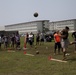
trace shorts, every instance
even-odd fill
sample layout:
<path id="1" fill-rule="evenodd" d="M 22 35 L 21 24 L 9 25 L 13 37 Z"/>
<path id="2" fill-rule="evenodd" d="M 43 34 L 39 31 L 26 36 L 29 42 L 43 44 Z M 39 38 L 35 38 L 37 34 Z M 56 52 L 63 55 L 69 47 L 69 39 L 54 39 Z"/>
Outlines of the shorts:
<path id="1" fill-rule="evenodd" d="M 42 37 L 41 42 L 44 42 L 44 39 Z"/>
<path id="2" fill-rule="evenodd" d="M 63 48 L 67 48 L 69 44 L 70 44 L 69 39 L 64 39 L 66 40 L 61 39 L 61 47 Z"/>

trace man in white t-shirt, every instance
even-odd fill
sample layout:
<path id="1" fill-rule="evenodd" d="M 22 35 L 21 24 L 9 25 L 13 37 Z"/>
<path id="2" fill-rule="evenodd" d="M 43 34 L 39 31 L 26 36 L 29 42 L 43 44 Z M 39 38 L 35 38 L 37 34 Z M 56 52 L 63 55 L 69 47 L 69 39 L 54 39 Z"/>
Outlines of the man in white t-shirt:
<path id="1" fill-rule="evenodd" d="M 29 35 L 29 41 L 31 47 L 33 44 L 33 36 L 32 31 Z"/>

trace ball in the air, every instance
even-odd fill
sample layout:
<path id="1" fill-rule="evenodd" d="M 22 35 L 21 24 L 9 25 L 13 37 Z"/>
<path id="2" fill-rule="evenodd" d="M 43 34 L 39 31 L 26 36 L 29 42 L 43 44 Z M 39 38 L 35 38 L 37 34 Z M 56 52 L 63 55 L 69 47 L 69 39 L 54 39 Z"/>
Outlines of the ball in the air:
<path id="1" fill-rule="evenodd" d="M 36 11 L 34 14 L 34 17 L 38 17 L 38 13 Z"/>

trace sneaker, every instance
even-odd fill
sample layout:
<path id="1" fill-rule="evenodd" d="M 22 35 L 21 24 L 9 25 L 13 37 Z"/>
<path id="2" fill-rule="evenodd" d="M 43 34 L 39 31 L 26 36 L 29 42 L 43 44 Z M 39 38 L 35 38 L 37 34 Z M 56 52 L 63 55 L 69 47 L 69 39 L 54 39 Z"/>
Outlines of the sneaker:
<path id="1" fill-rule="evenodd" d="M 71 54 L 67 53 L 64 55 L 68 56 Z"/>

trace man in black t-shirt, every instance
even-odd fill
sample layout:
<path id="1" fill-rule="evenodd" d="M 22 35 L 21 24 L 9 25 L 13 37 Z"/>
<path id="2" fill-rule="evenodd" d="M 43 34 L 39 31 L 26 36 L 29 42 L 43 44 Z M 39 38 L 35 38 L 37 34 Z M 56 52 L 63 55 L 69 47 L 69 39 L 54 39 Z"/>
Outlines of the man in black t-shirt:
<path id="1" fill-rule="evenodd" d="M 11 39 L 11 47 L 13 47 L 14 49 L 15 41 L 15 34 L 13 32 Z"/>
<path id="2" fill-rule="evenodd" d="M 68 30 L 69 32 L 69 27 L 66 26 L 65 29 L 62 30 L 61 35 L 61 45 L 63 52 L 63 60 L 67 58 L 65 57 L 68 46 L 70 43 L 68 37 L 69 35 Z"/>
<path id="3" fill-rule="evenodd" d="M 76 31 L 72 33 L 72 37 L 76 39 Z"/>

